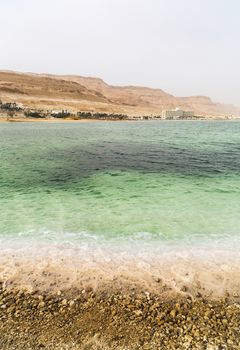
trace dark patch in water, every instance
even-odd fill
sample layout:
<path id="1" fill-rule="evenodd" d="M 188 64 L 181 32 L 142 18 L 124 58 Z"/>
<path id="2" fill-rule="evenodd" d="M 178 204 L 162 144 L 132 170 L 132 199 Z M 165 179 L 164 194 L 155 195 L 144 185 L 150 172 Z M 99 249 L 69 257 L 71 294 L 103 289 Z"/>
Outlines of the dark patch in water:
<path id="1" fill-rule="evenodd" d="M 97 172 L 101 171 L 109 174 L 113 177 L 122 175 L 118 171 L 136 171 L 149 174 L 153 173 L 170 174 L 181 176 L 205 177 L 224 176 L 231 174 L 240 175 L 240 164 L 239 149 L 240 137 L 236 137 L 236 128 L 240 134 L 240 124 L 222 123 L 215 123 L 212 131 L 213 123 L 157 123 L 153 124 L 137 123 L 118 123 L 113 125 L 112 123 L 72 124 L 50 125 L 46 126 L 37 124 L 12 127 L 5 127 L 5 132 L 0 133 L 1 158 L 0 173 L 0 186 L 23 190 L 30 187 L 43 186 L 54 188 L 67 188 L 81 182 L 81 180 Z M 235 140 L 231 139 L 235 135 Z"/>

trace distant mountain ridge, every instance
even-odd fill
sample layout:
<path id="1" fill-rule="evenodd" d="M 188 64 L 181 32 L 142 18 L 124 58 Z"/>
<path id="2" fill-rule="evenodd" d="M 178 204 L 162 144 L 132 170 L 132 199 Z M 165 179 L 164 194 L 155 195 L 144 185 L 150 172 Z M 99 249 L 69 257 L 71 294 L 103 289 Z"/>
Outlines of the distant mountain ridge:
<path id="1" fill-rule="evenodd" d="M 200 115 L 240 115 L 240 110 L 233 106 L 214 102 L 208 97 L 204 96 L 176 97 L 160 89 L 137 86 L 115 86 L 109 85 L 100 78 L 86 77 L 75 75 L 61 75 L 26 73 L 21 73 L 9 71 L 0 71 L 0 99 L 9 101 L 13 101 L 21 103 L 28 107 L 46 109 L 69 109 L 73 111 L 82 111 L 117 113 L 122 113 L 130 115 L 139 115 L 160 114 L 162 110 L 167 109 L 179 108 L 191 110 Z"/>

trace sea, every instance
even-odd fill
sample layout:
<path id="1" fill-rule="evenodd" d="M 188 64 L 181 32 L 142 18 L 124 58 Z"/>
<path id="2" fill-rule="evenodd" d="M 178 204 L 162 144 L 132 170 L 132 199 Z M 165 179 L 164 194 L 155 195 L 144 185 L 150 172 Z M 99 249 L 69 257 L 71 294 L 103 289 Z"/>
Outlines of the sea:
<path id="1" fill-rule="evenodd" d="M 156 292 L 160 281 L 176 292 L 202 293 L 219 296 L 239 291 L 240 277 L 240 122 L 236 121 L 96 121 L 92 122 L 54 122 L 0 123 L 0 279 L 7 288 L 45 289 L 55 291 L 74 287 L 85 288 L 89 286 L 96 289 L 106 284 L 130 285 L 151 292 Z"/>

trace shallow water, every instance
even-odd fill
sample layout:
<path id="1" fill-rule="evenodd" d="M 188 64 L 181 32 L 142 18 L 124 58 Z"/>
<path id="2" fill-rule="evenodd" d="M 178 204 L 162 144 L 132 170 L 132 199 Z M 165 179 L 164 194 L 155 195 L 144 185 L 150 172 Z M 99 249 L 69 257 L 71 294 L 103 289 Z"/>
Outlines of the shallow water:
<path id="1" fill-rule="evenodd" d="M 151 235 L 158 239 L 191 238 L 196 235 L 211 237 L 240 235 L 240 155 L 240 122 L 172 122 L 129 122 L 63 123 L 2 124 L 0 130 L 0 235 L 46 235 L 55 233 L 57 237 L 64 237 L 64 233 L 72 233 L 81 239 L 85 233 L 107 237 L 132 236 L 143 237 Z"/>
<path id="2" fill-rule="evenodd" d="M 76 256 L 76 249 L 80 249 L 82 258 L 85 252 L 87 256 L 104 256 L 112 262 L 121 250 L 122 261 L 116 260 L 119 266 L 131 256 L 152 266 L 154 256 L 163 256 L 162 252 L 173 251 L 175 257 L 180 254 L 180 260 L 186 264 L 189 254 L 198 260 L 202 257 L 202 252 L 206 252 L 209 259 L 220 254 L 228 261 L 230 256 L 239 257 L 240 239 L 240 123 L 232 121 L 156 121 L 150 122 L 29 123 L 12 123 L 0 125 L 0 240 L 2 253 L 10 255 L 21 247 L 21 255 L 27 256 L 36 244 L 60 249 L 60 255 L 70 251 L 72 256 Z"/>

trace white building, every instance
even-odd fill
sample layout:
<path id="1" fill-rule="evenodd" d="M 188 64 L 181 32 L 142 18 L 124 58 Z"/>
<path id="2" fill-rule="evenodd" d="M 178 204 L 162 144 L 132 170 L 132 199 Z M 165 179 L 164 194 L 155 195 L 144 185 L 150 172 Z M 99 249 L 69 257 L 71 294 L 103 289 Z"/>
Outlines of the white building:
<path id="1" fill-rule="evenodd" d="M 161 115 L 162 117 L 162 119 L 182 119 L 193 118 L 194 116 L 194 112 L 192 111 L 185 111 L 178 108 L 177 108 L 173 110 L 163 110 Z"/>

